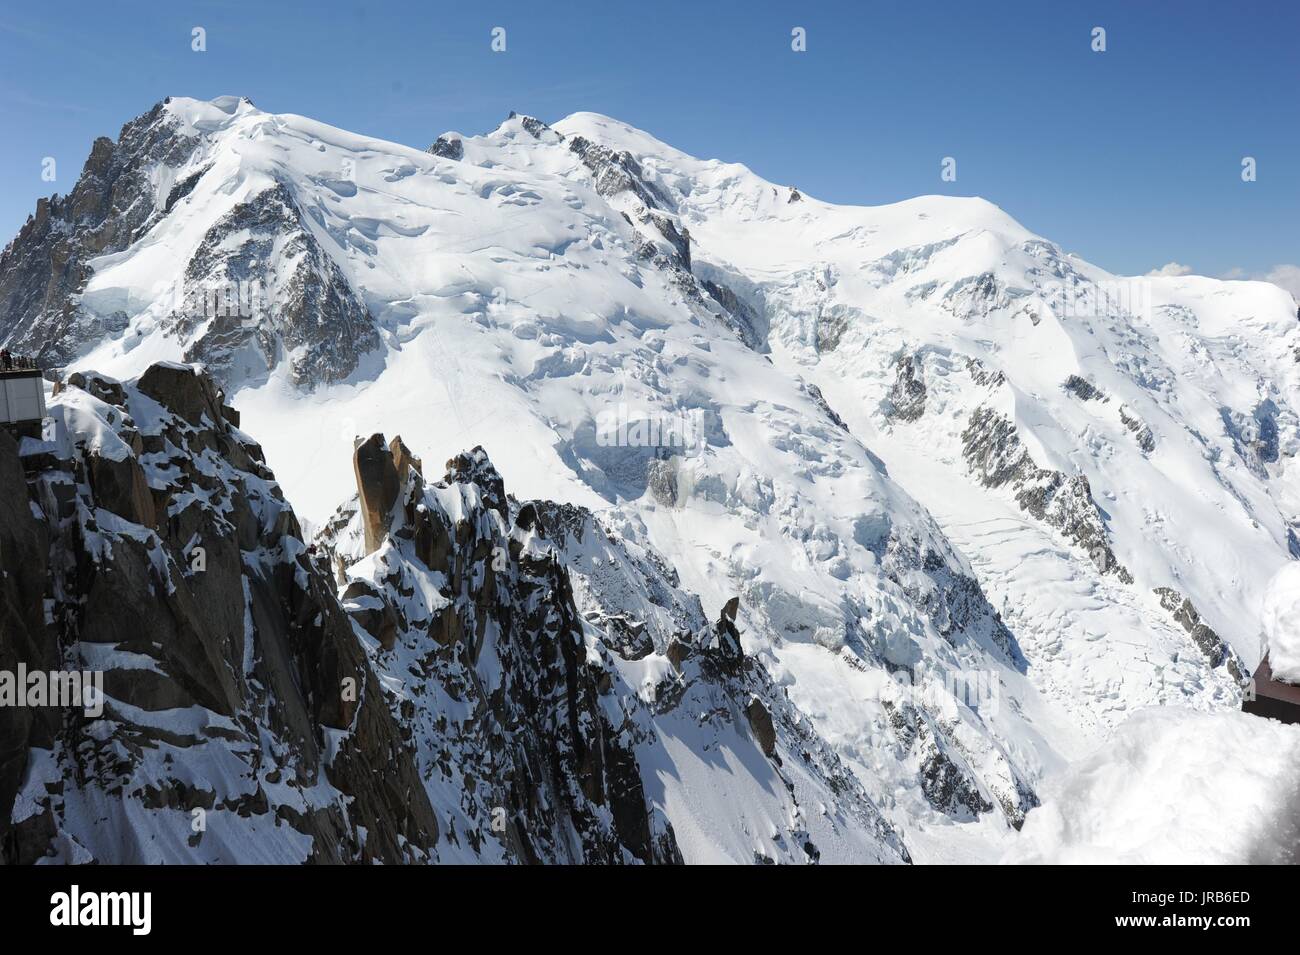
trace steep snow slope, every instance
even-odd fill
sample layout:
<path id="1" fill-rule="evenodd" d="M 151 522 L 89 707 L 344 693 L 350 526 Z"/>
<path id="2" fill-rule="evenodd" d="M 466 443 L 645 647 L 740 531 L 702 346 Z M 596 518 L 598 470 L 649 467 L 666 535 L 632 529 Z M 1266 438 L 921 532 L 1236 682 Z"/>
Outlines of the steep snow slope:
<path id="1" fill-rule="evenodd" d="M 614 861 L 622 858 L 697 863 L 903 862 L 907 851 L 860 784 L 755 660 L 742 652 L 728 611 L 709 625 L 696 597 L 681 590 L 673 570 L 627 526 L 614 532 L 587 510 L 545 501 L 516 502 L 481 448 L 449 460 L 444 479 L 429 483 L 399 437 L 386 449 L 377 435 L 357 448 L 359 495 L 344 505 L 317 537 L 337 561 L 344 604 L 368 632 L 364 642 L 396 719 L 406 727 L 431 801 L 445 816 L 449 832 L 440 861 Z M 555 819 L 566 805 L 573 837 Z"/>
<path id="2" fill-rule="evenodd" d="M 1275 285 L 1202 279 L 1125 279 L 1108 275 L 1034 236 L 985 201 L 928 197 L 874 209 L 835 207 L 763 181 L 741 166 L 696 160 L 609 118 L 580 113 L 556 125 L 562 132 L 607 142 L 661 172 L 656 182 L 692 238 L 695 273 L 728 275 L 769 329 L 767 344 L 777 365 L 817 383 L 838 414 L 888 465 L 891 475 L 923 502 L 968 557 L 1035 664 L 1085 726 L 1138 704 L 1193 698 L 1231 702 L 1231 683 L 1205 676 L 1203 661 L 1233 663 L 1210 630 L 1223 635 L 1250 668 L 1259 660 L 1259 609 L 1265 584 L 1282 564 L 1299 555 L 1294 462 L 1300 397 L 1299 331 L 1294 300 Z M 1025 502 L 1022 481 L 989 471 L 990 456 L 1003 467 L 1023 448 L 1035 468 L 1087 479 L 1067 515 Z"/>
<path id="3" fill-rule="evenodd" d="M 1044 773 L 1091 748 L 1128 710 L 1151 702 L 1236 707 L 1240 669 L 1255 665 L 1261 586 L 1288 558 L 1300 501 L 1290 487 L 1298 380 L 1294 303 L 1274 286 L 1189 279 L 1151 281 L 1149 306 L 1093 307 L 1112 278 L 1033 236 L 985 201 L 929 197 L 872 209 L 831 206 L 763 181 L 742 166 L 694 159 L 612 119 L 580 113 L 552 127 L 518 116 L 483 138 L 447 134 L 423 153 L 229 100 L 172 100 L 153 118 L 186 143 L 142 165 L 153 182 L 185 182 L 183 196 L 159 185 L 146 232 L 88 263 L 89 278 L 66 309 L 104 338 L 74 363 L 126 376 L 160 357 L 212 359 L 297 507 L 319 522 L 350 492 L 353 436 L 398 428 L 414 452 L 433 459 L 481 443 L 521 496 L 574 502 L 616 526 L 639 527 L 712 616 L 738 594 L 743 640 L 843 757 L 919 858 L 942 858 L 950 845 L 996 842 L 1022 818 Z M 193 309 L 234 277 L 270 291 L 231 322 Z M 186 276 L 179 293 L 155 288 L 159 276 Z"/>
<path id="4" fill-rule="evenodd" d="M 374 492 L 377 478 L 395 495 L 388 507 L 357 509 L 327 535 L 349 575 L 337 595 L 323 551 L 307 544 L 261 453 L 207 377 L 188 366 L 159 363 L 131 383 L 74 374 L 53 399 L 42 438 L 0 436 L 0 659 L 6 684 L 15 669 L 98 671 L 94 692 L 0 707 L 0 860 L 23 863 L 576 862 L 904 862 L 905 845 L 849 770 L 754 658 L 743 655 L 730 614 L 710 625 L 661 556 L 601 526 L 591 512 L 548 502 L 515 503 L 481 448 L 452 458 L 445 479 L 427 485 L 404 445 L 398 461 L 375 438 L 357 449 L 358 483 Z M 364 516 L 372 549 L 349 561 L 349 536 Z"/>

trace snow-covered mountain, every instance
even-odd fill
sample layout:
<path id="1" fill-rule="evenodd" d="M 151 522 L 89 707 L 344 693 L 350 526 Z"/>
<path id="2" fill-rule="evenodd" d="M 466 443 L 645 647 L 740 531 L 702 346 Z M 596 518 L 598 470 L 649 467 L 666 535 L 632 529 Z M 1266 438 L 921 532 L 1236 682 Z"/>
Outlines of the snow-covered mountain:
<path id="1" fill-rule="evenodd" d="M 516 647 L 429 662 L 447 600 L 476 608 L 458 624 L 490 628 L 530 612 L 528 592 L 557 587 L 548 559 L 566 567 L 587 658 L 600 658 L 619 711 L 599 710 L 638 765 L 644 804 L 686 859 L 800 858 L 803 838 L 834 858 L 995 858 L 1022 823 L 1049 774 L 1100 745 L 1131 712 L 1151 704 L 1234 710 L 1257 662 L 1264 585 L 1300 553 L 1300 490 L 1295 470 L 1300 400 L 1300 330 L 1292 297 L 1268 283 L 1111 276 L 1033 235 L 984 200 L 926 197 L 877 208 L 830 206 L 734 164 L 694 159 L 621 122 L 582 112 L 552 125 L 515 115 L 484 137 L 443 134 L 424 152 L 226 99 L 171 99 L 97 144 L 72 194 L 45 203 L 0 257 L 0 340 L 65 367 L 133 380 L 159 361 L 202 361 L 216 377 L 339 575 L 341 605 L 385 632 L 358 637 L 439 813 L 454 803 L 461 848 L 492 859 L 519 851 L 481 828 L 485 803 L 460 781 L 502 754 L 455 726 L 502 674 L 528 671 Z M 511 504 L 485 505 L 472 478 L 428 485 L 404 469 L 382 520 L 367 529 L 352 464 L 357 438 L 387 432 L 428 462 L 481 445 L 514 494 Z M 484 605 L 419 553 L 419 520 L 451 526 L 468 513 L 478 546 L 511 552 L 515 578 Z M 718 635 L 724 619 L 737 630 L 748 666 L 742 678 L 684 657 L 679 633 Z M 775 752 L 804 751 L 799 760 L 754 764 L 751 696 L 776 727 Z M 739 767 L 757 783 L 742 798 L 710 781 Z"/>
<path id="2" fill-rule="evenodd" d="M 907 862 L 904 844 L 851 771 L 738 641 L 732 606 L 711 624 L 660 555 L 602 528 L 590 512 L 548 502 L 517 502 L 481 448 L 453 457 L 442 480 L 426 484 L 420 462 L 395 438 L 390 452 L 377 434 L 356 449 L 359 505 L 334 530 L 330 553 L 309 545 L 261 453 L 207 375 L 187 366 L 159 362 L 131 382 L 73 373 L 51 401 L 49 424 L 39 439 L 0 432 L 0 659 L 6 671 L 101 673 L 97 694 L 0 708 L 6 757 L 0 779 L 0 860 L 23 863 L 440 862 Z M 349 570 L 337 593 L 330 561 Z"/>

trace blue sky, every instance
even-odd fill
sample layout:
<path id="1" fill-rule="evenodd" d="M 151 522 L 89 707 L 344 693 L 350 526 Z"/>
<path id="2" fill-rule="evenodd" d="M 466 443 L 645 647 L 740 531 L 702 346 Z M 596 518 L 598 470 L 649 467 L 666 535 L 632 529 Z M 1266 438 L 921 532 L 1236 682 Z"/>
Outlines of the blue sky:
<path id="1" fill-rule="evenodd" d="M 45 193 L 69 191 L 96 136 L 108 134 L 167 95 L 247 95 L 263 110 L 304 114 L 348 129 L 422 147 L 448 128 L 471 134 L 490 130 L 513 109 L 553 120 L 580 109 L 611 114 L 695 155 L 743 162 L 765 177 L 833 202 L 874 204 L 935 192 L 986 196 L 1035 231 L 1113 272 L 1138 273 L 1176 261 L 1204 274 L 1265 275 L 1278 264 L 1300 265 L 1300 2 L 1128 2 L 779 2 L 566 0 L 563 4 L 460 2 L 219 2 L 151 4 L 124 2 L 8 5 L 0 14 L 0 235 L 7 241 Z M 1241 182 L 1243 156 L 1257 159 L 1258 181 Z M 957 158 L 957 182 L 940 181 L 944 156 Z M 790 30 L 807 29 L 807 53 L 792 52 Z M 207 52 L 191 51 L 192 27 L 207 30 Z M 490 30 L 505 27 L 507 51 L 492 53 Z M 58 181 L 41 181 L 41 161 L 56 158 Z M 1107 52 L 1090 49 L 1094 26 L 1106 28 Z"/>

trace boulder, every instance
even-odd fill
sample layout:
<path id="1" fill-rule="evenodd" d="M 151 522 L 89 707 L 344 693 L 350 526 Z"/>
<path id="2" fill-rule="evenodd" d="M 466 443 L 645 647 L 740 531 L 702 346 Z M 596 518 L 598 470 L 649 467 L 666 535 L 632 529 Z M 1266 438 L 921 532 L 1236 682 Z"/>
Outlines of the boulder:
<path id="1" fill-rule="evenodd" d="M 100 400 L 106 403 L 120 407 L 124 406 L 125 396 L 121 383 L 115 380 L 99 374 L 93 372 L 75 372 L 68 377 L 67 385 L 84 390 Z"/>
<path id="2" fill-rule="evenodd" d="M 205 416 L 209 427 L 224 431 L 226 419 L 222 412 L 217 390 L 210 377 L 193 367 L 167 362 L 160 362 L 149 367 L 139 379 L 137 385 L 140 391 L 157 401 L 195 427 L 201 427 Z"/>
<path id="3" fill-rule="evenodd" d="M 771 758 L 776 755 L 776 735 L 774 725 L 770 714 L 764 704 L 756 697 L 752 697 L 745 711 L 750 727 L 755 739 L 765 756 Z"/>

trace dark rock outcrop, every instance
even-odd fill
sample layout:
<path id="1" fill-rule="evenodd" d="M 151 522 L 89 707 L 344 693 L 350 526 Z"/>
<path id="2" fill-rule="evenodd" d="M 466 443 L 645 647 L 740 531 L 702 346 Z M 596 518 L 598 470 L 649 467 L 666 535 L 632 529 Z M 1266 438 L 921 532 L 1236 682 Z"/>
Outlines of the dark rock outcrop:
<path id="1" fill-rule="evenodd" d="M 1264 399 L 1248 414 L 1242 414 L 1226 407 L 1219 409 L 1226 434 L 1232 441 L 1238 455 L 1251 471 L 1261 478 L 1268 479 L 1268 465 L 1278 462 L 1279 455 L 1279 431 L 1277 423 L 1278 407 L 1271 399 Z"/>
<path id="2" fill-rule="evenodd" d="M 840 306 L 834 306 L 825 310 L 817 317 L 815 346 L 818 353 L 827 353 L 832 352 L 838 348 L 850 325 L 852 312 Z"/>
<path id="3" fill-rule="evenodd" d="M 51 627 L 47 624 L 44 605 L 48 568 L 48 528 L 31 509 L 17 445 L 5 430 L 0 429 L 0 671 L 16 673 L 20 665 L 30 671 L 51 672 L 60 666 L 60 653 Z M 47 707 L 4 706 L 0 708 L 0 862 L 31 863 L 41 856 L 51 834 L 46 820 L 28 818 L 15 824 L 11 820 L 11 811 L 25 774 L 31 749 L 51 749 L 62 722 L 58 709 Z"/>
<path id="4" fill-rule="evenodd" d="M 385 445 L 383 435 L 375 434 L 357 446 L 354 452 L 353 461 L 367 552 L 377 549 L 387 534 L 391 518 L 391 512 L 397 500 L 400 486 L 397 468 L 390 448 Z"/>
<path id="5" fill-rule="evenodd" d="M 186 342 L 185 360 L 202 362 L 223 381 L 241 371 L 250 352 L 258 355 L 268 371 L 284 360 L 295 384 L 307 390 L 345 378 L 357 367 L 362 355 L 378 347 L 380 340 L 367 306 L 314 234 L 288 185 L 277 183 L 236 206 L 211 227 L 186 265 L 180 308 L 171 314 L 167 330 Z"/>
<path id="6" fill-rule="evenodd" d="M 1190 600 L 1172 587 L 1159 587 L 1154 590 L 1163 609 L 1169 612 L 1188 634 L 1213 668 L 1224 664 L 1237 683 L 1245 682 L 1247 671 L 1230 646 L 1210 627 L 1201 620 L 1199 612 Z"/>
<path id="7" fill-rule="evenodd" d="M 368 309 L 333 258 L 316 237 L 288 185 L 278 183 L 238 204 L 204 235 L 173 292 L 174 306 L 163 318 L 162 332 L 181 339 L 186 361 L 203 361 L 218 378 L 259 374 L 252 357 L 257 355 L 268 370 L 285 361 L 295 383 L 308 389 L 345 378 L 356 368 L 361 356 L 379 345 L 379 337 Z M 197 136 L 161 102 L 123 127 L 116 142 L 105 137 L 96 140 L 76 185 L 67 196 L 39 200 L 36 211 L 0 255 L 0 340 L 14 352 L 34 355 L 42 368 L 62 366 L 109 336 L 125 331 L 130 316 L 125 311 L 97 312 L 81 299 L 97 256 L 129 249 L 182 203 L 213 168 L 204 158 L 205 137 Z M 157 184 L 170 174 L 176 181 L 165 197 L 159 194 Z"/>
<path id="8" fill-rule="evenodd" d="M 835 426 L 844 431 L 850 431 L 849 426 L 829 404 L 819 387 L 810 384 L 806 386 L 806 391 L 809 396 L 821 409 Z"/>
<path id="9" fill-rule="evenodd" d="M 932 544 L 891 525 L 889 533 L 876 550 L 886 573 L 929 618 L 941 636 L 953 644 L 960 639 L 975 640 L 987 639 L 988 643 L 1002 651 L 1013 666 L 1024 668 L 1025 660 L 1013 635 L 989 601 L 978 581 L 959 569 L 951 558 L 934 549 Z"/>
<path id="10" fill-rule="evenodd" d="M 698 277 L 693 273 L 691 238 L 688 230 L 677 215 L 677 207 L 669 191 L 652 180 L 631 153 L 594 142 L 580 135 L 568 139 L 541 123 L 543 130 L 530 132 L 539 139 L 555 137 L 554 142 L 565 142 L 590 174 L 592 184 L 599 195 L 608 199 L 624 194 L 633 200 L 621 215 L 636 232 L 636 254 L 639 259 L 667 273 L 672 284 L 688 300 L 725 323 L 748 347 L 762 351 L 767 349 L 768 320 L 761 308 L 743 300 L 718 275 Z M 521 120 L 528 127 L 528 116 Z"/>
<path id="11" fill-rule="evenodd" d="M 1014 299 L 1006 286 L 991 271 L 978 275 L 968 276 L 952 283 L 941 299 L 940 305 L 958 318 L 967 321 L 978 321 L 1010 306 Z M 1030 313 L 1031 321 L 1036 325 L 1040 320 L 1036 314 Z"/>
<path id="12" fill-rule="evenodd" d="M 91 451 L 85 457 L 86 478 L 97 504 L 130 522 L 152 529 L 156 522 L 154 502 L 142 468 L 134 455 L 116 459 Z"/>
<path id="13" fill-rule="evenodd" d="M 354 580 L 343 592 L 354 618 L 373 635 L 395 620 L 395 640 L 383 641 L 375 662 L 389 688 L 384 695 L 394 719 L 407 725 L 427 788 L 436 793 L 458 777 L 465 792 L 452 826 L 478 853 L 495 843 L 508 859 L 524 862 L 653 863 L 681 861 L 670 825 L 654 831 L 635 754 L 598 700 L 609 676 L 583 649 L 583 628 L 567 572 L 550 550 L 523 549 L 521 536 L 541 529 L 536 511 L 506 524 L 504 483 L 480 447 L 450 459 L 441 486 L 459 491 L 465 501 L 461 516 L 452 522 L 416 470 L 407 469 L 400 490 L 401 501 L 381 527 L 366 526 L 368 535 L 381 532 L 379 559 L 384 574 L 375 584 Z M 370 484 L 396 480 L 388 451 L 376 435 L 358 449 L 358 479 L 363 500 L 371 495 Z M 416 576 L 443 581 L 442 595 L 433 603 L 417 601 Z M 422 544 L 422 535 L 441 539 L 441 545 Z M 463 702 L 451 710 L 442 701 L 449 697 Z"/>
<path id="14" fill-rule="evenodd" d="M 0 664 L 16 658 L 51 669 L 82 663 L 103 674 L 104 709 L 0 710 L 0 853 L 5 861 L 218 861 L 415 862 L 433 858 L 440 828 L 399 730 L 328 575 L 313 558 L 256 445 L 228 424 L 210 378 L 180 366 L 154 366 L 137 384 L 116 386 L 97 376 L 75 377 L 51 408 L 60 439 L 19 461 L 12 443 L 0 434 L 0 558 L 7 572 L 0 582 Z M 98 418 L 98 442 L 122 457 L 96 453 L 70 425 Z M 7 810 L 20 796 L 27 808 L 15 827 Z"/>
<path id="15" fill-rule="evenodd" d="M 760 748 L 767 757 L 772 758 L 776 756 L 776 732 L 770 715 L 760 699 L 755 698 L 750 701 L 745 711 L 748 723 Z"/>
<path id="16" fill-rule="evenodd" d="M 525 131 L 534 138 L 540 140 L 544 138 L 554 141 L 563 141 L 564 136 L 536 117 L 511 111 L 507 119 L 513 120 L 517 119 Z"/>
<path id="17" fill-rule="evenodd" d="M 1140 448 L 1147 453 L 1154 451 L 1156 444 L 1153 432 L 1145 423 L 1125 406 L 1121 406 L 1119 412 L 1121 421 L 1124 425 L 1133 435 Z"/>
<path id="18" fill-rule="evenodd" d="M 463 141 L 458 137 L 443 135 L 438 137 L 432 145 L 426 150 L 429 154 L 457 161 L 463 159 L 464 151 Z"/>
<path id="19" fill-rule="evenodd" d="M 422 475 L 422 461 L 411 452 L 402 441 L 401 436 L 395 435 L 389 444 L 389 449 L 399 481 L 404 481 L 407 476 L 407 471 L 411 470 Z"/>
<path id="20" fill-rule="evenodd" d="M 212 429 L 223 433 L 229 429 L 223 427 L 225 419 L 217 389 L 212 379 L 191 366 L 168 363 L 156 363 L 149 368 L 138 378 L 137 387 L 141 393 L 157 401 L 195 427 Z"/>
<path id="21" fill-rule="evenodd" d="M 665 193 L 654 184 L 647 181 L 638 161 L 627 150 L 616 150 L 576 135 L 568 141 L 568 147 L 582 162 L 592 174 L 595 187 L 598 193 L 608 199 L 622 192 L 631 192 L 648 209 L 670 209 L 671 202 Z"/>
<path id="22" fill-rule="evenodd" d="M 800 848 L 795 861 L 815 861 L 821 856 L 800 820 L 802 787 L 811 774 L 821 795 L 882 843 L 882 859 L 906 859 L 904 848 L 857 782 L 755 660 L 743 655 L 736 626 L 740 601 L 729 600 L 715 625 L 708 624 L 696 597 L 681 591 L 676 573 L 661 556 L 614 533 L 587 509 L 546 501 L 513 502 L 481 447 L 449 459 L 445 477 L 435 484 L 408 470 L 380 550 L 358 567 L 361 517 L 346 506 L 318 538 L 349 554 L 343 605 L 371 636 L 395 619 L 397 639 L 369 646 L 390 710 L 405 728 L 427 789 L 445 815 L 461 859 L 537 862 L 681 862 L 672 822 L 648 795 L 641 755 L 674 734 L 713 747 L 757 744 L 777 778 L 760 783 L 730 774 L 719 785 L 753 785 L 789 803 L 783 810 L 793 821 L 781 844 Z M 644 672 L 658 675 L 655 686 L 630 686 L 617 661 L 644 661 L 661 653 L 670 667 L 652 666 Z M 798 757 L 798 786 L 782 767 L 790 756 Z"/>
<path id="23" fill-rule="evenodd" d="M 1107 400 L 1105 394 L 1088 380 L 1072 374 L 1065 381 L 1063 388 L 1083 401 Z"/>
<path id="24" fill-rule="evenodd" d="M 485 451 L 480 445 L 468 452 L 462 452 L 446 462 L 446 481 L 473 485 L 478 489 L 484 506 L 494 511 L 504 519 L 507 515 L 507 499 L 503 480 L 491 463 Z"/>
<path id="25" fill-rule="evenodd" d="M 717 659 L 722 668 L 728 672 L 734 673 L 742 666 L 745 658 L 736 621 L 740 598 L 732 596 L 724 606 L 714 626 L 714 643 Z"/>
<path id="26" fill-rule="evenodd" d="M 79 178 L 69 194 L 38 200 L 36 211 L 0 255 L 0 339 L 15 353 L 34 355 L 42 368 L 60 365 L 113 329 L 113 319 L 106 320 L 83 309 L 76 298 L 92 273 L 88 261 L 98 255 L 120 251 L 145 234 L 165 211 L 155 204 L 153 177 L 159 165 L 180 168 L 189 158 L 197 143 L 185 136 L 161 103 L 122 127 L 117 141 L 102 136 L 95 141 Z"/>
<path id="27" fill-rule="evenodd" d="M 1102 574 L 1115 574 L 1123 583 L 1133 583 L 1132 575 L 1118 561 L 1109 543 L 1104 521 L 1091 493 L 1089 482 L 1083 474 L 1068 476 L 1061 472 L 1038 467 L 1022 443 L 1011 419 L 987 406 L 981 406 L 972 413 L 963 435 L 963 449 L 968 465 L 986 488 L 1009 486 L 1021 508 L 1037 519 L 1050 525 L 1088 552 L 1091 560 Z"/>
<path id="28" fill-rule="evenodd" d="M 702 287 L 714 301 L 723 308 L 731 320 L 732 327 L 749 347 L 759 350 L 765 350 L 768 331 L 768 323 L 765 317 L 753 306 L 738 295 L 730 286 L 718 281 L 703 279 L 700 283 Z"/>
<path id="29" fill-rule="evenodd" d="M 884 705 L 892 731 L 902 748 L 917 759 L 921 788 L 928 802 L 936 809 L 957 820 L 970 820 L 993 810 L 993 804 L 986 796 L 958 750 L 943 731 L 928 714 L 909 703 L 896 704 L 886 701 Z"/>
<path id="30" fill-rule="evenodd" d="M 895 364 L 895 380 L 887 397 L 886 416 L 892 420 L 910 422 L 919 419 L 924 412 L 927 392 L 921 372 L 921 356 L 905 353 L 899 357 Z"/>

